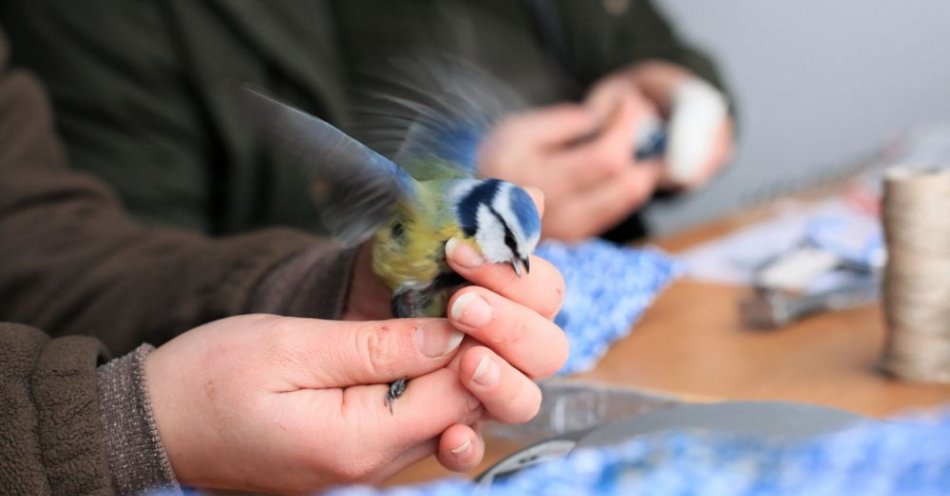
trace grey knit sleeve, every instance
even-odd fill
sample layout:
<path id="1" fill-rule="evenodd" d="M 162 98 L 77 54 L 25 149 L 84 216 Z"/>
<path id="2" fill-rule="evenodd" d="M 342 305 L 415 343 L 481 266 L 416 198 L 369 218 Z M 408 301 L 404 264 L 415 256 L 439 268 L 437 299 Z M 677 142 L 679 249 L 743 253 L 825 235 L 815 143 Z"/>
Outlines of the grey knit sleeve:
<path id="1" fill-rule="evenodd" d="M 113 487 L 117 494 L 137 494 L 149 490 L 162 490 L 164 495 L 183 494 L 175 476 L 155 423 L 145 382 L 144 367 L 145 357 L 155 348 L 150 345 L 143 344 L 127 355 L 98 367 L 98 394 Z"/>

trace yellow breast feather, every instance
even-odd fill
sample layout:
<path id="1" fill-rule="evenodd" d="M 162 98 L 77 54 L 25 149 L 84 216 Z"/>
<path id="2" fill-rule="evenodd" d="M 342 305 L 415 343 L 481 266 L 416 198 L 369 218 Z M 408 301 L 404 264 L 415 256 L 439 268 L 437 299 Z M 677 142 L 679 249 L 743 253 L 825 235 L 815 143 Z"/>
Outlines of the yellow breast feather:
<path id="1" fill-rule="evenodd" d="M 375 272 L 389 288 L 395 290 L 404 286 L 430 282 L 447 270 L 444 259 L 444 245 L 447 240 L 454 237 L 466 238 L 453 212 L 449 211 L 447 205 L 443 205 L 444 196 L 429 192 L 443 186 L 427 182 L 421 182 L 420 193 L 417 205 L 401 205 L 393 219 L 376 233 L 373 262 Z M 474 247 L 474 241 L 470 241 Z"/>

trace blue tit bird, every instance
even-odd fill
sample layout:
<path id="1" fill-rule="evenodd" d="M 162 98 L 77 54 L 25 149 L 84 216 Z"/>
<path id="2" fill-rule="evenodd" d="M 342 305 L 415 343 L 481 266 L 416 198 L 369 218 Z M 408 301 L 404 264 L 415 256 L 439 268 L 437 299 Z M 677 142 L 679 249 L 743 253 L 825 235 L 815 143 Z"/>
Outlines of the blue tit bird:
<path id="1" fill-rule="evenodd" d="M 475 177 L 475 147 L 489 122 L 482 106 L 467 95 L 456 95 L 465 105 L 452 105 L 452 112 L 438 112 L 425 105 L 389 94 L 385 98 L 415 112 L 413 118 L 398 120 L 405 124 L 393 161 L 328 123 L 253 89 L 246 89 L 244 100 L 262 132 L 308 174 L 313 197 L 323 224 L 334 239 L 346 246 L 354 246 L 374 237 L 372 260 L 373 271 L 392 292 L 391 309 L 394 317 L 445 317 L 448 298 L 465 281 L 445 263 L 445 244 L 455 237 L 473 246 L 489 263 L 509 264 L 519 277 L 530 270 L 529 258 L 539 241 L 541 230 L 540 216 L 530 195 L 516 184 L 496 179 Z M 406 388 L 405 378 L 392 384 L 385 400 L 389 406 Z M 443 107 L 451 98 L 442 99 Z"/>

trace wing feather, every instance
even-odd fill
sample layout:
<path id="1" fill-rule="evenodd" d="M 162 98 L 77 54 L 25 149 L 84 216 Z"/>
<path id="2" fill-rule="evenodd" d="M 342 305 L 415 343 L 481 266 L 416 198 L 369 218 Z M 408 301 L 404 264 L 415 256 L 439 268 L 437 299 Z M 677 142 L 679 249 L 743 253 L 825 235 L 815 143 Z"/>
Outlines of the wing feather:
<path id="1" fill-rule="evenodd" d="M 428 53 L 412 58 L 402 56 L 370 71 L 358 72 L 355 78 L 358 83 L 354 98 L 356 120 L 354 131 L 365 142 L 393 158 L 417 180 L 458 178 L 477 176 L 477 148 L 482 139 L 491 128 L 506 116 L 525 108 L 525 102 L 512 89 L 472 63 L 440 54 Z"/>
<path id="2" fill-rule="evenodd" d="M 300 168 L 310 180 L 310 190 L 322 223 L 332 237 L 345 246 L 353 246 L 367 239 L 391 218 L 400 202 L 413 202 L 417 191 L 415 181 L 395 163 L 357 141 L 323 120 L 284 103 L 253 88 L 244 85 L 241 92 L 241 101 L 259 134 Z"/>

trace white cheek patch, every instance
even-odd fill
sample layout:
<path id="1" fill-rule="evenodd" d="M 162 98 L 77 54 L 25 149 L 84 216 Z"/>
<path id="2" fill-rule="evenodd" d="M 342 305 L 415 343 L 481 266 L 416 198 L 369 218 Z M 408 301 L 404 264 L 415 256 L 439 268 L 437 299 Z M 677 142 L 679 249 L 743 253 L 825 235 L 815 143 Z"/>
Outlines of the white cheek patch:
<path id="1" fill-rule="evenodd" d="M 504 227 L 486 205 L 480 205 L 478 209 L 477 216 L 478 228 L 475 236 L 483 255 L 488 262 L 495 263 L 500 263 L 507 262 L 512 258 L 512 254 L 503 241 L 505 237 Z"/>
<path id="2" fill-rule="evenodd" d="M 512 195 L 511 189 L 515 187 L 512 183 L 503 183 L 499 192 L 493 201 L 493 207 L 506 222 L 516 240 L 523 240 L 517 248 L 525 255 L 530 255 L 534 250 L 540 238 L 540 233 L 528 238 L 525 233 L 516 213 L 512 210 L 511 201 Z M 508 255 L 513 258 L 521 258 L 522 253 L 518 253 Z M 503 261 L 510 261 L 512 258 L 507 258 Z M 505 252 L 510 254 L 510 249 Z"/>

